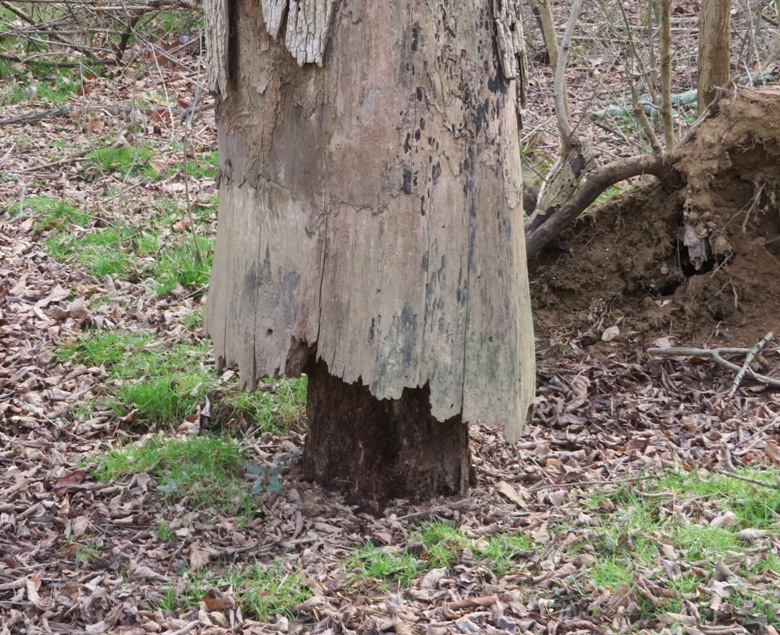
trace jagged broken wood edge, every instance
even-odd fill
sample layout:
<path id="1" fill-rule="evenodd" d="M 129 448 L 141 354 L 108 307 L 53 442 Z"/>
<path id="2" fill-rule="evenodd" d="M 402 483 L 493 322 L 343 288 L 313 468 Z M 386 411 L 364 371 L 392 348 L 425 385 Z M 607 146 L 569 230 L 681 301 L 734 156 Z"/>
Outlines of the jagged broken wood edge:
<path id="1" fill-rule="evenodd" d="M 261 7 L 266 28 L 273 39 L 278 39 L 286 18 L 284 41 L 285 46 L 300 66 L 310 63 L 322 66 L 335 10 L 336 0 L 261 0 Z M 226 97 L 228 89 L 228 53 L 229 15 L 228 0 L 205 0 L 207 79 L 208 88 L 215 93 Z"/>

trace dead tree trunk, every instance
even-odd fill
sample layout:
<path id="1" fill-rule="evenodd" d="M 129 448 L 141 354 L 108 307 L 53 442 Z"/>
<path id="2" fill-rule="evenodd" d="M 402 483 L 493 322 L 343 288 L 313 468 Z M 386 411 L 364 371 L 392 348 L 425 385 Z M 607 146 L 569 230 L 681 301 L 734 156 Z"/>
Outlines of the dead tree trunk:
<path id="1" fill-rule="evenodd" d="M 354 499 L 384 501 L 387 497 L 462 492 L 469 480 L 467 423 L 477 419 L 504 427 L 508 439 L 516 439 L 529 412 L 534 386 L 533 340 L 523 231 L 515 82 L 520 51 L 519 16 L 514 3 L 485 0 L 391 0 L 387 2 L 266 0 L 210 0 L 206 8 L 211 89 L 218 93 L 219 173 L 219 224 L 206 321 L 219 359 L 236 365 L 250 387 L 261 377 L 309 373 L 309 424 L 304 463 L 306 474 L 326 485 L 347 487 Z"/>

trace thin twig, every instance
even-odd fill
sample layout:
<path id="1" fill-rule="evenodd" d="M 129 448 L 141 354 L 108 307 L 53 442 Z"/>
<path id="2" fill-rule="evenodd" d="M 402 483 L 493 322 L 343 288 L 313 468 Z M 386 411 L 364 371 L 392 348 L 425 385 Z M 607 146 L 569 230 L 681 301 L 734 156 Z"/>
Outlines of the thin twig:
<path id="1" fill-rule="evenodd" d="M 636 482 L 655 479 L 659 479 L 659 475 L 650 475 L 650 476 L 626 478 L 622 478 L 613 480 L 593 481 L 580 481 L 568 483 L 563 483 L 544 485 L 532 488 L 528 491 L 535 492 L 550 489 L 575 487 L 580 486 L 603 485 L 617 485 L 628 482 Z"/>
<path id="2" fill-rule="evenodd" d="M 555 112 L 558 128 L 561 135 L 561 157 L 566 156 L 570 148 L 576 143 L 573 137 L 573 132 L 567 115 L 568 111 L 568 100 L 565 75 L 572 36 L 580 13 L 583 0 L 574 0 L 569 18 L 561 44 L 557 65 L 555 69 L 554 88 L 554 94 Z"/>
<path id="3" fill-rule="evenodd" d="M 661 74 L 661 111 L 663 126 L 665 147 L 667 151 L 672 151 L 674 144 L 674 138 L 671 90 L 671 30 L 670 26 L 671 0 L 661 0 L 661 31 L 660 36 Z"/>
<path id="4" fill-rule="evenodd" d="M 745 354 L 749 354 L 752 349 L 734 348 L 726 348 L 708 349 L 681 347 L 672 347 L 668 348 L 650 348 L 646 351 L 648 354 L 661 356 L 696 357 L 708 357 L 712 359 L 720 365 L 736 372 L 740 372 L 742 367 L 723 358 L 722 355 L 738 353 Z M 746 371 L 752 378 L 761 383 L 775 387 L 780 387 L 780 380 L 775 378 L 765 376 L 757 373 L 748 367 Z"/>
<path id="5" fill-rule="evenodd" d="M 715 469 L 714 471 L 717 473 L 727 477 L 757 485 L 771 488 L 776 489 L 780 489 L 780 483 L 772 483 L 765 481 L 758 480 L 743 476 L 732 473 L 725 470 Z"/>
<path id="6" fill-rule="evenodd" d="M 758 352 L 765 347 L 768 342 L 773 338 L 773 333 L 770 331 L 749 351 L 741 368 L 734 380 L 730 394 L 733 397 L 742 381 L 746 373 L 750 372 L 750 365 Z"/>
<path id="7" fill-rule="evenodd" d="M 763 426 L 745 439 L 735 444 L 735 454 L 738 456 L 742 456 L 752 451 L 752 446 L 758 439 L 761 435 L 772 427 L 780 423 L 780 417 L 777 417 Z M 749 444 L 744 448 L 736 452 L 736 448 L 744 445 Z"/>

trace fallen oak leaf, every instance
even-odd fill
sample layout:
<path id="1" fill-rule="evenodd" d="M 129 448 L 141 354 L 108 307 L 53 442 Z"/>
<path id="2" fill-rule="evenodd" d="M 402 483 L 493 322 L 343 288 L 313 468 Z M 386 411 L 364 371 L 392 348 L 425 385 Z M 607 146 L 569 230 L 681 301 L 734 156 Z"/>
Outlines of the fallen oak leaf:
<path id="1" fill-rule="evenodd" d="M 49 294 L 46 298 L 40 300 L 34 305 L 38 308 L 46 308 L 50 304 L 64 299 L 68 296 L 70 292 L 68 290 L 64 289 L 58 284 Z"/>
<path id="2" fill-rule="evenodd" d="M 780 447 L 772 440 L 768 440 L 765 445 L 765 452 L 770 462 L 775 464 L 780 463 Z"/>
<path id="3" fill-rule="evenodd" d="M 61 495 L 78 491 L 86 491 L 98 489 L 104 486 L 97 483 L 91 482 L 85 482 L 86 475 L 83 470 L 77 469 L 59 478 L 51 487 L 52 492 L 56 495 Z"/>

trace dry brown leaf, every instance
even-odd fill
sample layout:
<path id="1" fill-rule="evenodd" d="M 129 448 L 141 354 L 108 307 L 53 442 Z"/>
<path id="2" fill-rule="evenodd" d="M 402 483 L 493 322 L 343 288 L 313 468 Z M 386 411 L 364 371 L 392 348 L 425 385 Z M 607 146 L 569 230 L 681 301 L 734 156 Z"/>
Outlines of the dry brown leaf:
<path id="1" fill-rule="evenodd" d="M 495 484 L 495 490 L 510 501 L 521 507 L 525 506 L 525 501 L 523 498 L 512 485 L 502 480 Z"/>
<path id="2" fill-rule="evenodd" d="M 770 439 L 765 444 L 765 452 L 768 458 L 771 463 L 776 464 L 780 463 L 780 447 L 774 441 Z"/>

